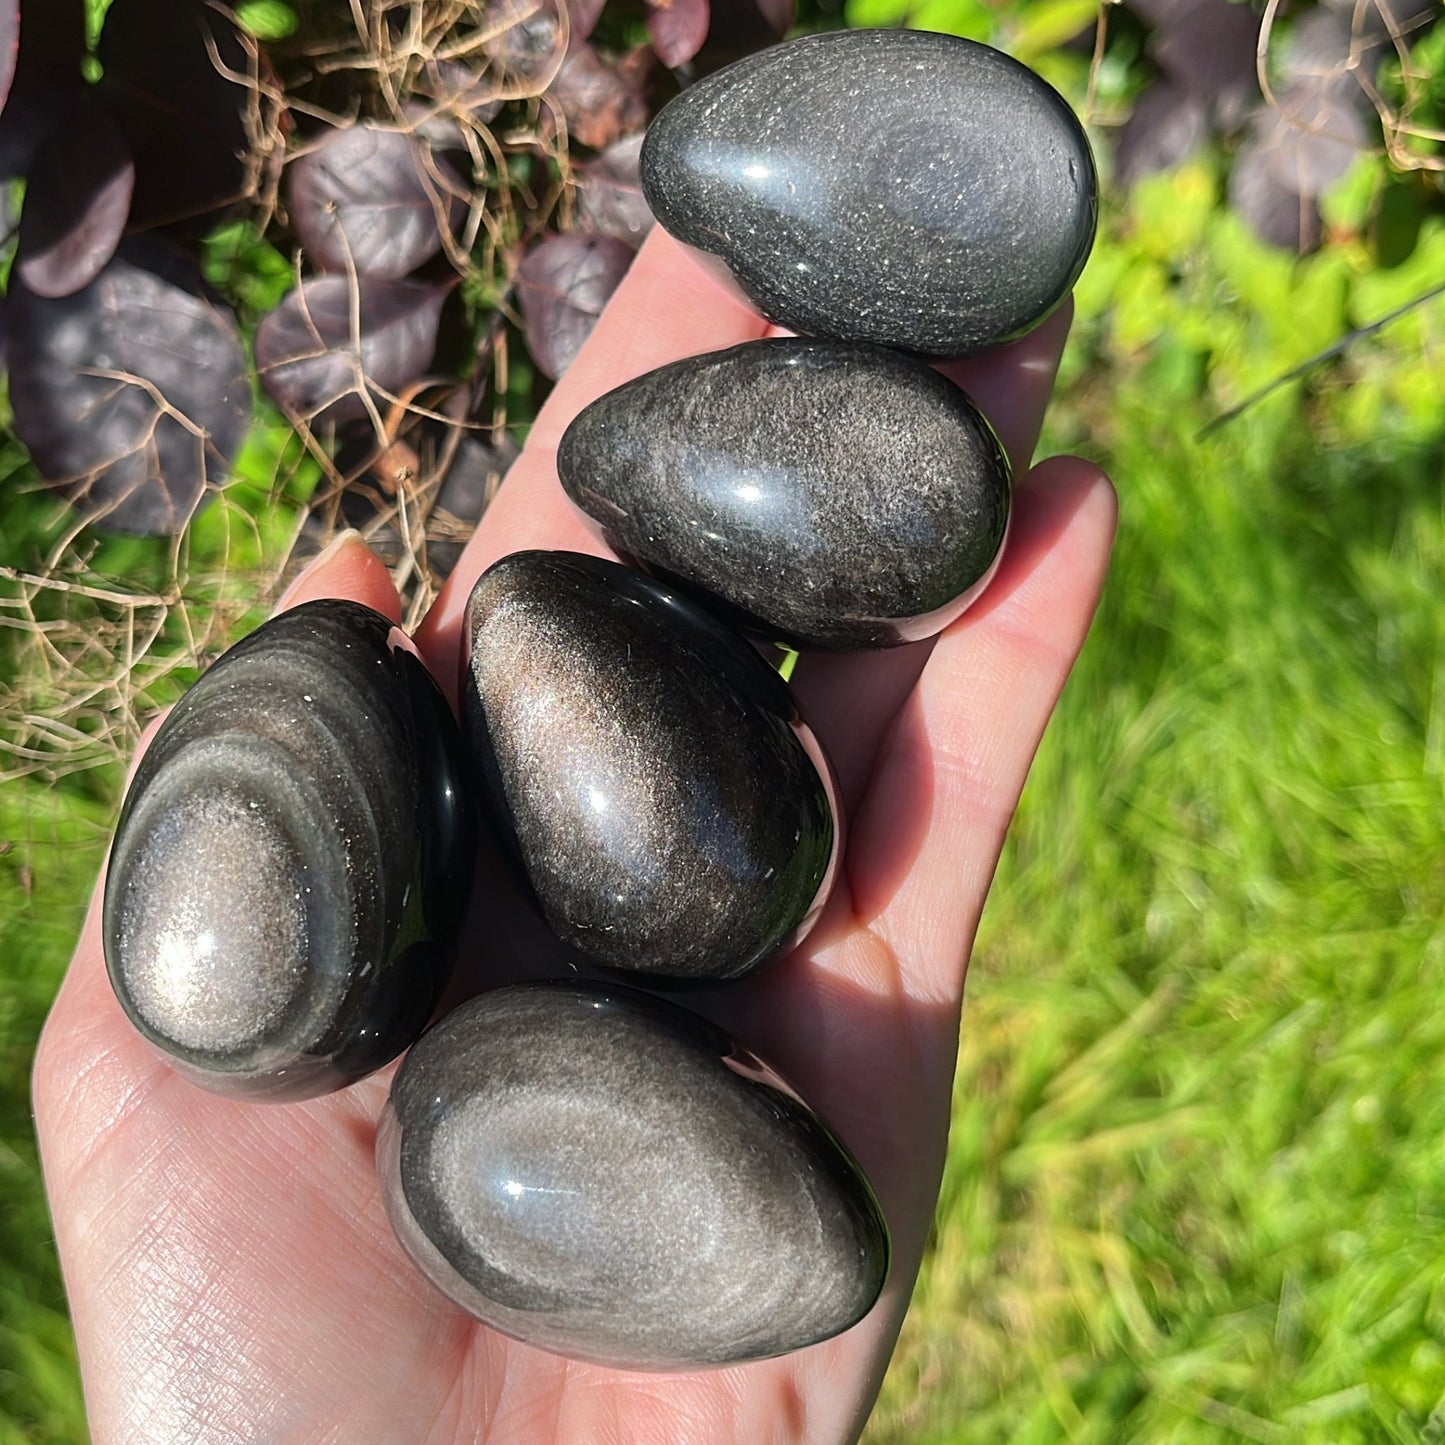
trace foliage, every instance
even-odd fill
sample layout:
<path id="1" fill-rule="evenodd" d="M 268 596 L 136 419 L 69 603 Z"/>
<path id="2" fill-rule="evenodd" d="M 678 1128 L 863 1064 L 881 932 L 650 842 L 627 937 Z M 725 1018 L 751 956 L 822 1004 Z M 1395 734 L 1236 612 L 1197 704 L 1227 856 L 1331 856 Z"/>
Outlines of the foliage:
<path id="1" fill-rule="evenodd" d="M 1115 472 L 1123 500 L 1119 547 L 1100 618 L 1036 764 L 990 900 L 968 990 L 948 1169 L 930 1256 L 869 1442 L 987 1442 L 1422 1441 L 1445 1427 L 1445 1257 L 1439 1239 L 1444 1040 L 1433 1000 L 1444 983 L 1440 682 L 1445 661 L 1445 607 L 1436 582 L 1445 559 L 1445 374 L 1418 361 L 1445 343 L 1445 303 L 1419 308 L 1201 440 L 1203 427 L 1261 384 L 1445 278 L 1445 224 L 1426 222 L 1408 262 L 1380 270 L 1364 220 L 1371 186 L 1358 175 L 1329 202 L 1340 242 L 1301 262 L 1263 247 L 1220 204 L 1219 165 L 1203 162 L 1145 182 L 1113 222 L 1078 288 L 1078 319 L 1046 445 L 1095 454 Z"/>
<path id="2" fill-rule="evenodd" d="M 847 0 L 845 13 L 851 25 L 906 25 L 952 33 L 997 46 L 1034 67 L 1080 106 L 1103 144 L 1114 184 L 1125 189 L 1139 177 L 1201 153 L 1209 136 L 1223 140 L 1229 204 L 1258 235 L 1285 249 L 1310 251 L 1331 238 L 1320 204 L 1355 159 L 1373 176 L 1372 222 L 1378 226 L 1377 261 L 1389 267 L 1406 256 L 1425 217 L 1445 215 L 1441 64 L 1445 56 L 1445 25 L 1433 0 L 1363 0 L 1348 6 L 1329 0 L 1281 8 L 1252 6 L 1243 0 L 1118 0 L 1104 6 L 1077 0 Z"/>
<path id="3" fill-rule="evenodd" d="M 1445 982 L 1441 822 L 1445 412 L 1445 303 L 1419 305 L 1201 438 L 1202 431 L 1280 376 L 1445 281 L 1445 226 L 1430 131 L 1442 129 L 1445 26 L 1435 25 L 1381 85 L 1415 169 L 1367 153 L 1322 199 L 1322 247 L 1304 260 L 1260 243 L 1228 205 L 1230 157 L 1216 146 L 1109 199 L 1099 246 L 1078 288 L 1078 317 L 1046 443 L 1099 456 L 1116 475 L 1124 501 L 1117 561 L 1097 626 L 1036 765 L 991 898 L 969 987 L 950 1155 L 935 1240 L 869 1439 L 874 1445 L 1073 1440 L 1112 1442 L 1445 1440 L 1445 1258 L 1438 1247 L 1445 1077 L 1436 1000 Z M 28 1116 L 27 1061 L 77 928 L 136 730 L 254 615 L 321 498 L 336 512 L 347 459 L 329 446 L 305 447 L 262 397 L 229 487 L 180 539 L 113 537 L 80 527 L 8 441 L 0 456 L 0 1191 L 0 1441 L 79 1442 L 84 1424 Z M 1092 0 L 920 0 L 909 22 L 990 40 L 1026 57 L 1095 117 L 1100 150 L 1154 75 L 1146 25 L 1115 8 L 1095 65 Z M 532 401 L 530 367 L 505 351 L 520 331 L 492 309 L 510 298 L 522 251 L 572 205 L 541 95 L 508 102 L 513 148 L 487 154 L 489 194 L 534 198 L 530 221 L 490 210 L 453 305 L 498 350 L 480 389 L 503 416 Z M 292 236 L 253 217 L 227 220 L 197 243 L 207 280 L 235 311 L 246 340 L 298 282 Z M 241 23 L 295 67 L 319 6 L 258 3 L 237 7 Z M 852 23 L 891 23 L 905 13 L 898 0 L 849 0 Z M 598 44 L 646 38 L 605 17 Z"/>
<path id="4" fill-rule="evenodd" d="M 29 1108 L 29 1074 L 36 1039 L 79 927 L 86 898 L 103 854 L 117 778 L 92 776 L 60 793 L 35 784 L 0 787 L 0 954 L 5 960 L 0 991 L 0 1261 L 0 1444 L 80 1442 L 86 1438 L 84 1413 L 76 1376 L 75 1352 L 45 1202 Z"/>

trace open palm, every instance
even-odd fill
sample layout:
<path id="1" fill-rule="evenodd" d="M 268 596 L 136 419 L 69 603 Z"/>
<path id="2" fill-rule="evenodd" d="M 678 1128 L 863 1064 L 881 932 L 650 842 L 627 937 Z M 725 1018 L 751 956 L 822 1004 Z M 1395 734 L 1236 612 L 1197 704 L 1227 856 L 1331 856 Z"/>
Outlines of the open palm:
<path id="1" fill-rule="evenodd" d="M 687 998 L 776 1065 L 856 1153 L 880 1194 L 896 1244 L 891 1282 L 877 1308 L 845 1336 L 780 1359 L 697 1374 L 642 1375 L 571 1362 L 503 1338 L 456 1310 L 413 1270 L 390 1233 L 378 1195 L 372 1145 L 391 1071 L 308 1104 L 256 1107 L 208 1095 L 181 1081 L 130 1028 L 109 990 L 99 944 L 99 890 L 37 1055 L 34 1105 L 96 1442 L 341 1442 L 380 1445 L 482 1440 L 530 1445 L 677 1445 L 851 1440 L 862 1428 L 896 1337 L 925 1240 L 942 1170 L 964 969 L 980 910 L 1032 754 L 1086 631 L 1102 583 L 1115 515 L 1112 490 L 1093 466 L 1057 458 L 1019 482 L 1007 558 L 983 599 L 937 641 L 865 656 L 803 658 L 793 685 L 838 774 L 847 820 L 840 882 L 820 924 L 801 949 L 748 982 Z M 472 582 L 496 557 L 530 546 L 599 551 L 555 480 L 554 451 L 564 425 L 592 397 L 656 365 L 767 334 L 766 324 L 716 287 L 660 232 L 648 242 L 584 351 L 557 390 L 417 641 L 444 684 L 455 676 L 461 611 Z M 1067 326 L 1062 313 L 1022 343 L 950 368 L 991 418 L 1020 466 L 1032 451 Z M 485 859 L 462 970 L 466 990 L 567 966 L 510 879 Z M 357 544 L 314 566 L 287 600 L 346 595 L 397 615 L 386 571 Z"/>

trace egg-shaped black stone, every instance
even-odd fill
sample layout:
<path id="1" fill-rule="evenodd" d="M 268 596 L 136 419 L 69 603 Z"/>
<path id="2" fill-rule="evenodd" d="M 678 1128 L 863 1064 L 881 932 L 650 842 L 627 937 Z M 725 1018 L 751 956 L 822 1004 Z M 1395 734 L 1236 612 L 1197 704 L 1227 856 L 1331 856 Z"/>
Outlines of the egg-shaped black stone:
<path id="1" fill-rule="evenodd" d="M 439 999 L 475 861 L 475 821 L 460 736 L 445 700 L 399 629 L 375 611 L 348 601 L 322 599 L 275 616 L 227 652 L 184 694 L 147 749 L 128 792 L 111 853 L 104 903 L 104 951 L 115 994 L 134 1025 L 190 1078 L 218 1092 L 253 1098 L 296 1099 L 339 1087 L 389 1062 L 419 1035 Z"/>
<path id="2" fill-rule="evenodd" d="M 837 836 L 826 766 L 780 678 L 742 638 L 676 590 L 617 564 L 573 553 L 532 551 L 506 556 L 481 577 L 468 603 L 461 689 L 464 730 L 480 770 L 489 811 L 557 936 L 605 966 L 681 980 L 739 977 L 802 937 L 820 909 L 833 873 Z"/>
<path id="3" fill-rule="evenodd" d="M 1097 220 L 1096 171 L 1085 133 L 1066 101 L 1036 74 L 996 50 L 952 36 L 901 29 L 812 34 L 755 54 L 693 85 L 664 107 L 647 134 L 640 162 L 644 194 L 659 222 L 677 238 L 721 261 L 750 301 L 769 319 L 806 334 L 872 342 L 932 355 L 963 355 L 1021 335 L 1058 307 L 1077 279 L 1092 245 Z"/>
<path id="4" fill-rule="evenodd" d="M 959 387 L 919 360 L 869 345 L 789 338 L 754 342 L 672 363 L 627 383 L 586 407 L 564 433 L 557 457 L 562 484 L 611 546 L 662 576 L 707 590 L 748 627 L 795 646 L 846 649 L 888 646 L 932 635 L 958 616 L 986 583 L 1001 553 L 1009 516 L 1011 472 L 991 426 Z"/>
<path id="5" fill-rule="evenodd" d="M 781 1354 L 838 1334 L 862 1318 L 877 1298 L 889 1269 L 888 1231 L 867 1178 L 826 1127 L 768 1067 L 691 1013 L 628 990 L 566 983 L 511 987 L 474 999 L 447 1016 L 410 1051 L 395 1079 L 378 1138 L 378 1167 L 388 1214 L 403 1245 L 424 1274 L 453 1301 L 495 1329 L 537 1346 L 578 1358 L 631 1368 L 672 1369 L 739 1362 Z"/>

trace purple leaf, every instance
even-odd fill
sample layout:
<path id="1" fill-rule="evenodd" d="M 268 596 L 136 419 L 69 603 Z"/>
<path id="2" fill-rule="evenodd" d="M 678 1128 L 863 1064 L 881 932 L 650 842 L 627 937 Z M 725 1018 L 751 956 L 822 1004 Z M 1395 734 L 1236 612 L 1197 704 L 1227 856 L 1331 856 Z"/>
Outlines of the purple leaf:
<path id="1" fill-rule="evenodd" d="M 1231 208 L 1262 241 L 1280 248 L 1305 252 L 1313 250 L 1319 241 L 1320 223 L 1318 208 L 1313 199 L 1304 199 L 1296 192 L 1280 186 L 1258 141 L 1252 140 L 1243 145 L 1234 160 L 1229 178 L 1228 193 Z"/>
<path id="2" fill-rule="evenodd" d="M 85 0 L 30 0 L 20 20 L 20 48 L 13 77 L 13 85 L 42 87 L 54 83 L 79 82 L 81 64 L 86 53 L 87 30 Z"/>
<path id="3" fill-rule="evenodd" d="M 642 192 L 639 173 L 639 160 L 643 134 L 638 134 L 618 141 L 580 167 L 578 207 L 581 229 L 615 237 L 636 249 L 654 225 L 654 219 Z"/>
<path id="4" fill-rule="evenodd" d="M 528 349 L 541 372 L 555 380 L 567 369 L 591 333 L 600 314 L 630 265 L 633 255 L 631 247 L 613 237 L 576 233 L 551 235 L 530 252 L 519 268 L 520 299 Z"/>
<path id="5" fill-rule="evenodd" d="M 1366 55 L 1379 41 L 1369 33 L 1355 36 L 1351 14 L 1319 9 L 1303 15 L 1291 28 L 1281 57 L 1277 51 L 1272 57 L 1276 74 L 1288 80 L 1312 77 L 1316 79 L 1343 75 L 1350 66 L 1352 54 Z"/>
<path id="6" fill-rule="evenodd" d="M 422 376 L 434 353 L 442 305 L 452 287 L 410 281 L 362 279 L 359 296 L 359 352 L 352 333 L 353 294 L 349 277 L 327 276 L 306 280 L 263 320 L 256 334 L 255 352 L 262 385 L 279 404 L 293 414 L 333 423 L 367 416 L 361 378 L 393 396 Z"/>
<path id="7" fill-rule="evenodd" d="M 642 63 L 650 57 L 645 47 L 615 63 L 608 63 L 588 44 L 570 50 L 547 92 L 563 112 L 572 136 L 586 146 L 602 150 L 624 135 L 643 129 L 649 120 L 645 92 L 646 71 Z"/>
<path id="8" fill-rule="evenodd" d="M 18 57 L 20 33 L 20 19 L 19 0 L 0 0 L 0 109 L 4 105 L 14 79 Z"/>
<path id="9" fill-rule="evenodd" d="M 50 86 L 41 90 L 17 85 L 13 86 L 0 121 L 0 180 L 25 179 L 32 172 L 39 149 L 51 135 L 62 126 L 80 86 Z"/>
<path id="10" fill-rule="evenodd" d="M 97 52 L 104 70 L 103 84 L 138 167 L 131 224 L 143 229 L 209 214 L 247 196 L 253 187 L 246 158 L 252 151 L 247 120 L 258 102 L 247 80 L 258 64 L 256 43 L 223 11 L 204 0 L 115 0 L 107 14 Z"/>
<path id="11" fill-rule="evenodd" d="M 1313 249 L 1320 241 L 1319 195 L 1342 176 L 1369 141 L 1354 102 L 1336 89 L 1317 90 L 1302 82 L 1279 93 L 1277 110 L 1262 106 L 1253 117 L 1248 138 L 1236 156 L 1230 177 L 1229 192 L 1232 207 L 1261 238 L 1272 244 L 1304 252 Z"/>
<path id="12" fill-rule="evenodd" d="M 540 84 L 549 79 L 547 95 L 563 113 L 573 137 L 585 145 L 601 150 L 621 136 L 645 128 L 649 115 L 644 89 L 646 73 L 636 52 L 610 64 L 574 32 L 564 39 L 562 22 L 550 2 L 534 9 L 528 0 L 509 0 L 495 12 L 494 23 L 501 27 L 484 44 L 486 54 L 508 80 Z M 644 57 L 651 57 L 646 47 L 640 47 Z"/>
<path id="13" fill-rule="evenodd" d="M 754 5 L 779 39 L 787 33 L 795 18 L 795 9 L 794 0 L 747 0 Z"/>
<path id="14" fill-rule="evenodd" d="M 570 41 L 574 46 L 584 41 L 590 36 L 601 16 L 605 5 L 605 0 L 563 0 L 563 5 L 568 19 Z"/>
<path id="15" fill-rule="evenodd" d="M 1383 50 L 1391 43 L 1383 27 L 1369 22 L 1380 19 L 1372 7 L 1366 7 L 1367 13 L 1358 29 L 1354 12 L 1340 13 L 1320 8 L 1305 15 L 1292 26 L 1276 67 L 1275 91 L 1289 91 L 1298 96 L 1330 96 L 1364 110 L 1371 105 L 1370 97 Z"/>
<path id="16" fill-rule="evenodd" d="M 27 176 L 42 142 L 66 117 L 73 99 L 84 84 L 80 67 L 85 54 L 86 22 L 83 0 L 34 0 L 21 19 L 21 43 L 7 99 L 0 117 L 0 178 L 17 178 Z"/>
<path id="17" fill-rule="evenodd" d="M 1127 185 L 1144 176 L 1176 165 L 1207 138 L 1207 118 L 1204 104 L 1196 97 L 1166 79 L 1161 79 L 1149 87 L 1135 104 L 1129 119 L 1119 132 L 1116 144 L 1116 163 L 1120 180 Z"/>
<path id="18" fill-rule="evenodd" d="M 391 279 L 403 278 L 437 253 L 442 244 L 438 212 L 454 227 L 462 216 L 461 179 L 449 165 L 434 157 L 412 136 L 363 124 L 332 131 L 318 147 L 292 163 L 287 177 L 291 220 L 311 261 L 322 271 L 346 273 L 349 258 L 360 275 Z"/>
<path id="19" fill-rule="evenodd" d="M 521 0 L 504 0 L 488 9 L 490 34 L 482 46 L 488 57 L 512 77 L 531 80 L 546 74 L 555 67 L 566 50 L 578 50 L 592 32 L 603 11 L 605 0 L 559 0 Z"/>
<path id="20" fill-rule="evenodd" d="M 1234 129 L 1259 94 L 1256 72 L 1256 49 L 1260 20 L 1247 3 L 1233 3 L 1229 0 L 1130 0 L 1131 6 L 1156 27 L 1148 49 L 1167 76 L 1211 107 L 1218 122 L 1227 129 Z"/>
<path id="21" fill-rule="evenodd" d="M 556 11 L 550 4 L 535 5 L 526 0 L 505 0 L 491 14 L 490 34 L 483 42 L 483 50 L 490 60 L 510 78 L 533 81 L 552 73 L 564 54 L 563 30 Z"/>
<path id="22" fill-rule="evenodd" d="M 794 21 L 794 0 L 712 0 L 710 24 L 705 43 L 694 58 L 693 71 L 698 74 L 705 74 L 774 44 L 788 31 Z"/>
<path id="23" fill-rule="evenodd" d="M 205 288 L 192 261 L 172 245 L 150 236 L 129 239 L 93 282 L 75 295 L 54 299 L 37 296 L 14 277 L 7 304 L 7 335 L 14 428 L 44 479 L 107 529 L 133 534 L 164 535 L 179 532 L 227 476 L 245 436 L 252 410 L 247 359 L 233 317 Z"/>
<path id="24" fill-rule="evenodd" d="M 66 122 L 51 133 L 38 151 L 25 198 L 19 234 L 17 265 L 27 288 L 39 296 L 53 298 L 69 295 L 89 284 L 113 255 L 127 226 L 135 174 L 130 155 L 102 100 L 91 90 L 80 92 Z"/>
<path id="25" fill-rule="evenodd" d="M 654 51 L 661 63 L 671 69 L 686 63 L 698 52 L 708 34 L 710 15 L 709 0 L 647 0 L 647 27 Z"/>
<path id="26" fill-rule="evenodd" d="M 1287 81 L 1312 73 L 1318 78 L 1327 73 L 1357 86 L 1371 82 L 1383 53 L 1393 46 L 1393 38 L 1412 46 L 1420 30 L 1440 16 L 1440 0 L 1342 0 L 1322 0 L 1318 8 L 1303 14 L 1291 24 L 1285 45 L 1270 58 L 1277 61 L 1282 78 Z"/>
<path id="27" fill-rule="evenodd" d="M 1355 159 L 1370 143 L 1355 105 L 1338 90 L 1316 90 L 1306 85 L 1292 86 L 1277 95 L 1278 110 L 1263 112 L 1256 126 L 1270 170 L 1280 184 L 1306 197 L 1317 197 L 1343 177 Z"/>

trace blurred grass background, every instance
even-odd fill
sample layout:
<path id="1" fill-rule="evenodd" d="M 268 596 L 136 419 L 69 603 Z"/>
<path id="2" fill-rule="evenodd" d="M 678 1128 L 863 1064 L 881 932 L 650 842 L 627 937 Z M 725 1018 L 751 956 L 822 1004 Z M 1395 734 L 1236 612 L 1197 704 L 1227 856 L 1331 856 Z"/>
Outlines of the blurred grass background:
<path id="1" fill-rule="evenodd" d="M 1347 243 L 1298 264 L 1262 254 L 1217 205 L 1217 180 L 1206 162 L 1144 183 L 1079 288 L 1079 319 L 1048 441 L 1105 460 L 1121 488 L 1120 538 L 1101 614 L 1038 759 L 994 888 L 969 981 L 948 1173 L 933 1248 L 869 1441 L 1412 1442 L 1445 1440 L 1445 1025 L 1437 1001 L 1445 980 L 1443 772 L 1445 765 L 1445 458 L 1439 304 L 1352 350 L 1346 366 L 1275 396 L 1201 442 L 1196 436 L 1222 403 L 1445 274 L 1445 237 L 1431 229 L 1408 269 L 1383 274 Z"/>
<path id="2" fill-rule="evenodd" d="M 1099 619 L 1036 764 L 990 900 L 968 987 L 949 1164 L 931 1252 L 868 1438 L 871 1445 L 1007 1442 L 1444 1442 L 1445 1434 L 1445 694 L 1445 303 L 1422 304 L 1202 438 L 1210 423 L 1300 362 L 1445 281 L 1445 224 L 1434 201 L 1419 213 L 1409 247 L 1380 247 L 1382 160 L 1366 154 L 1325 200 L 1326 244 L 1304 260 L 1261 245 L 1225 204 L 1225 157 L 1210 149 L 1109 199 L 1101 240 L 1078 291 L 1078 318 L 1045 443 L 1104 461 L 1122 492 L 1119 544 Z M 0 1443 L 83 1441 L 83 1411 L 29 1120 L 28 1064 L 108 836 L 121 770 L 112 762 L 53 779 L 17 775 L 0 786 Z M 55 521 L 12 448 L 0 460 L 0 566 L 27 568 Z M 933 0 L 929 25 L 1057 38 L 1059 0 L 993 6 Z M 33 617 L 0 605 L 0 698 L 36 699 Z M 1089 58 L 1075 47 L 1032 57 L 1083 105 Z M 196 547 L 266 550 L 267 537 L 216 532 Z M 163 559 L 138 551 L 111 558 L 136 576 Z"/>

